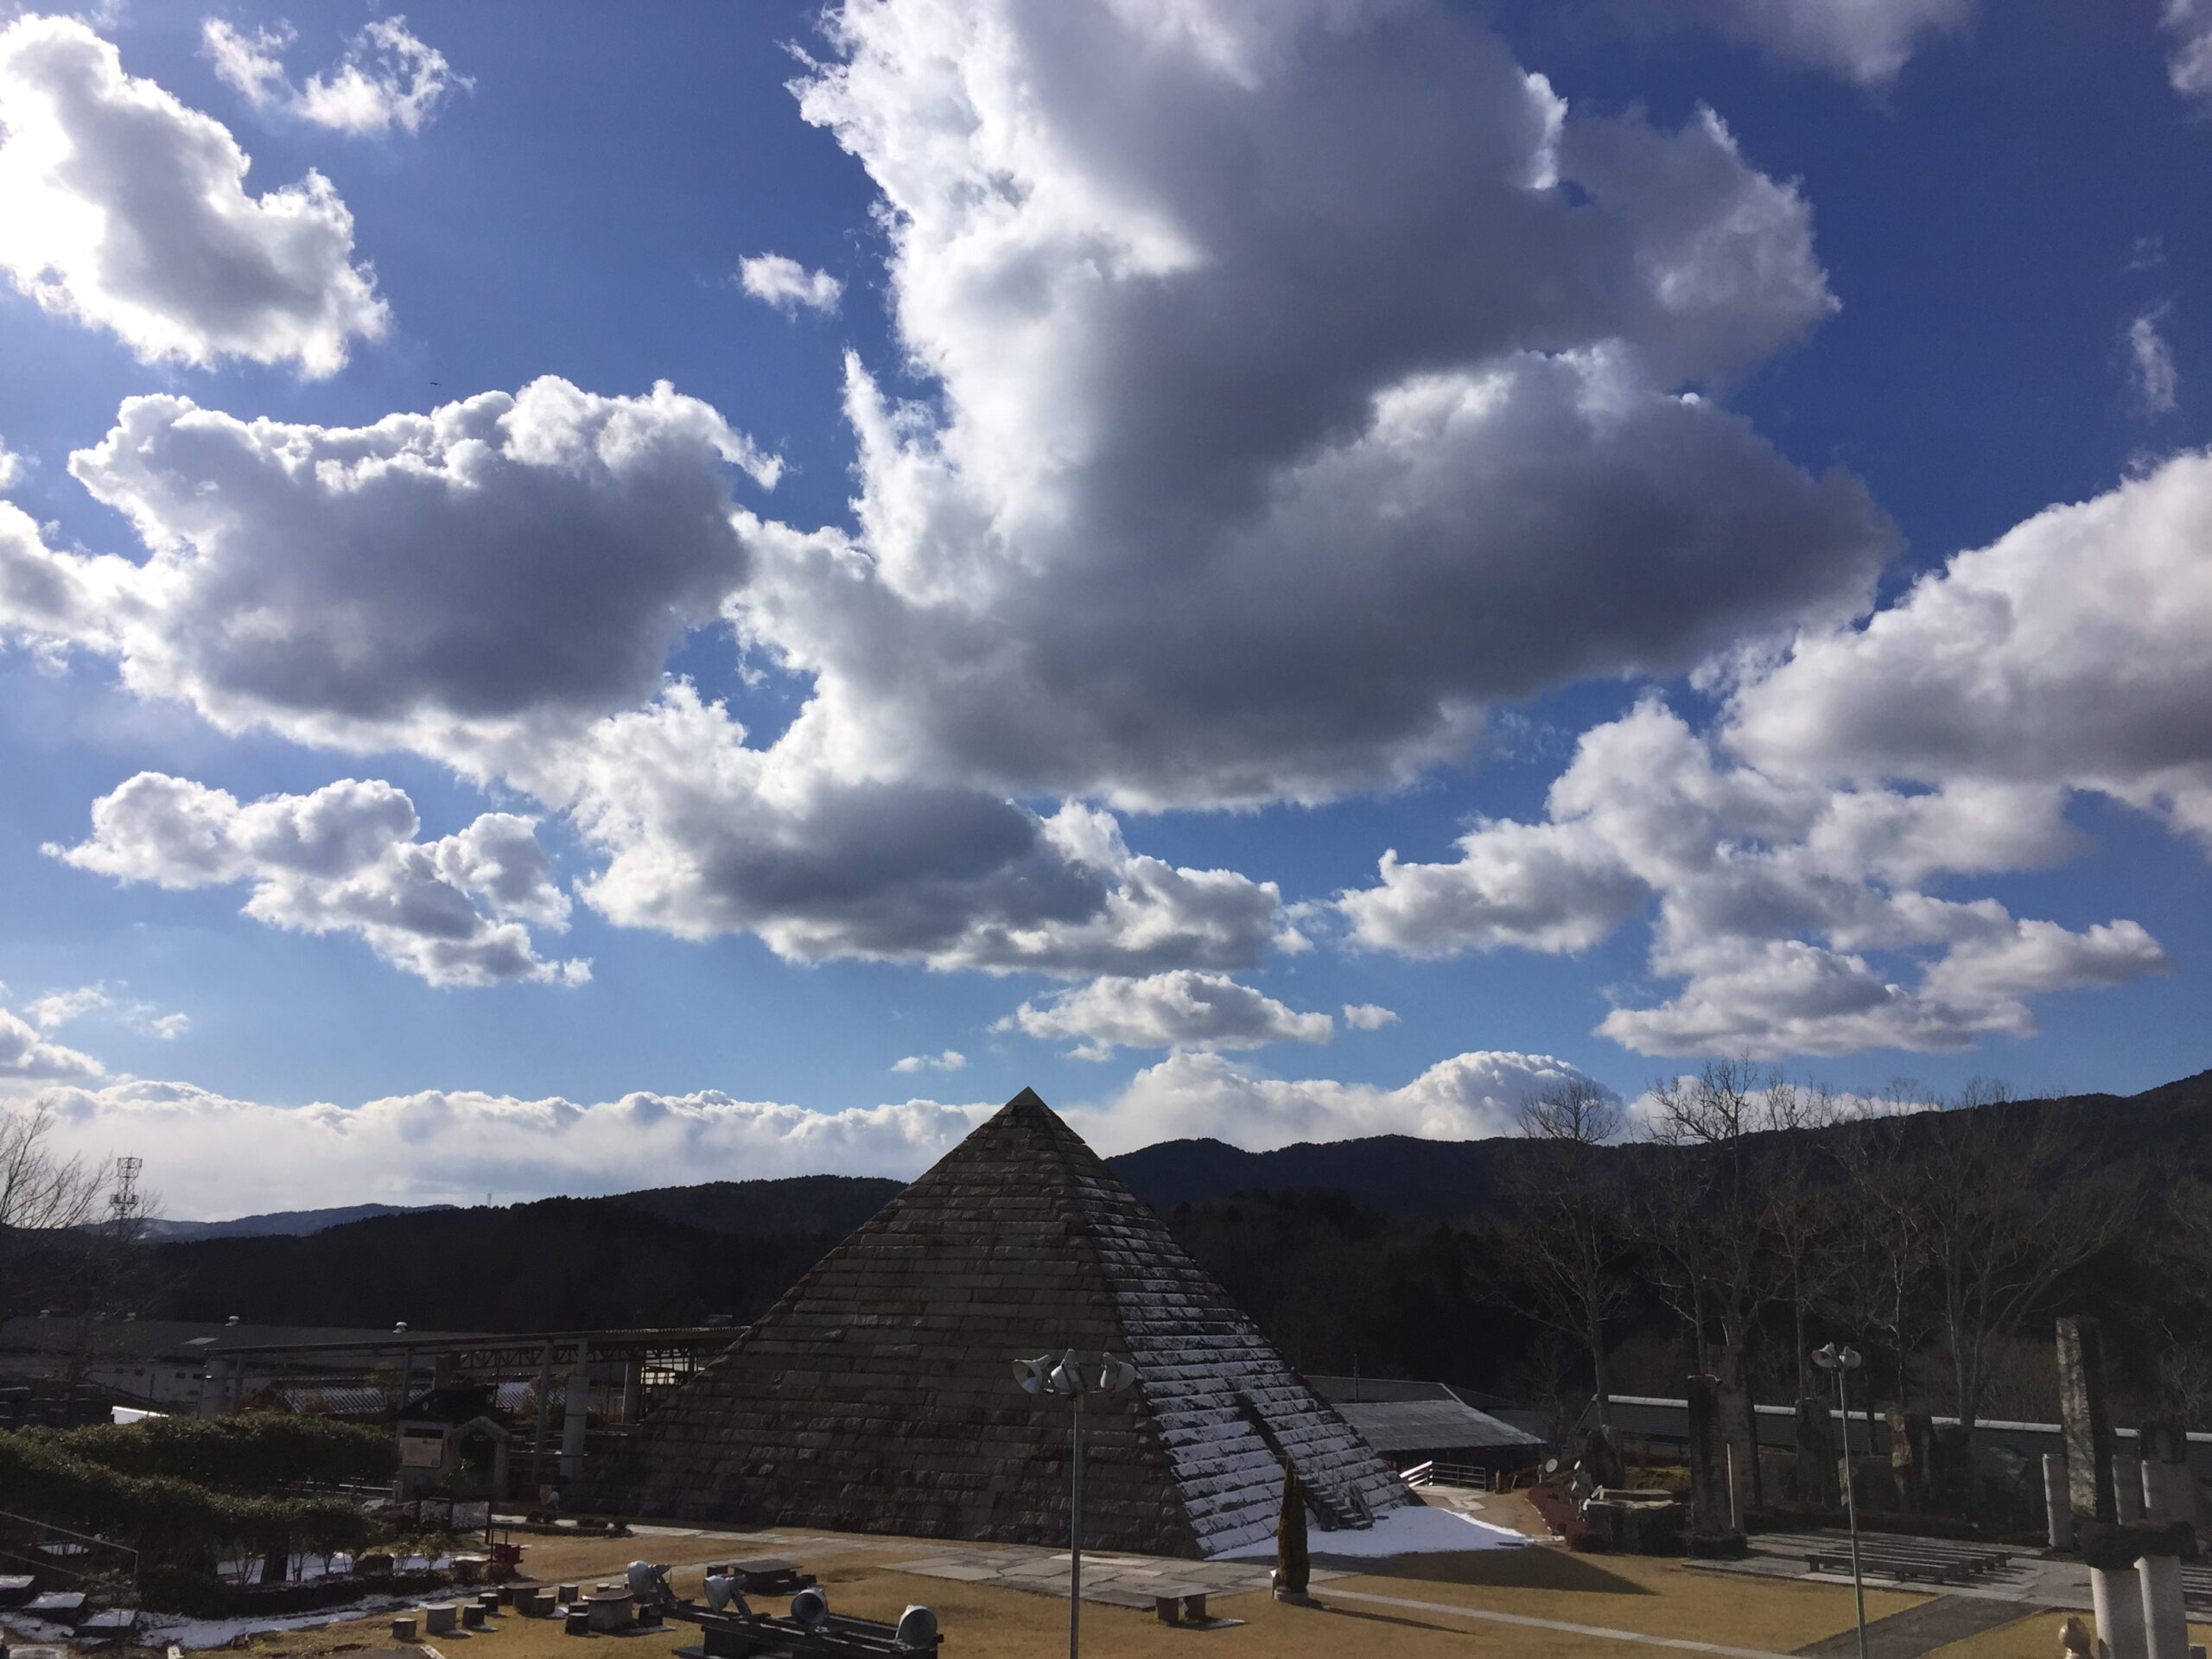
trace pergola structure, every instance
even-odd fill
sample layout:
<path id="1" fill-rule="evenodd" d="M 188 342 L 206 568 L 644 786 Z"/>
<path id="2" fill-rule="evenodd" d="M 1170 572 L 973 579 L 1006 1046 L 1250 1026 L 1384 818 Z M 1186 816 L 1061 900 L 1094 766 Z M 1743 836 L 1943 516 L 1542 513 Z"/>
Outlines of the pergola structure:
<path id="1" fill-rule="evenodd" d="M 399 1399 L 411 1398 L 426 1361 L 430 1388 L 465 1378 L 487 1382 L 534 1382 L 536 1407 L 528 1469 L 532 1490 L 547 1481 L 551 1401 L 556 1377 L 564 1377 L 564 1416 L 556 1468 L 561 1479 L 574 1479 L 584 1471 L 588 1419 L 596 1377 L 614 1402 L 616 1421 L 635 1424 L 656 1398 L 673 1392 L 745 1332 L 743 1327 L 727 1325 L 592 1330 L 518 1333 L 410 1333 L 401 1328 L 382 1337 L 226 1346 L 210 1356 L 200 1404 L 201 1415 L 219 1415 L 241 1408 L 247 1392 L 291 1388 L 325 1393 L 346 1379 L 397 1375 Z"/>

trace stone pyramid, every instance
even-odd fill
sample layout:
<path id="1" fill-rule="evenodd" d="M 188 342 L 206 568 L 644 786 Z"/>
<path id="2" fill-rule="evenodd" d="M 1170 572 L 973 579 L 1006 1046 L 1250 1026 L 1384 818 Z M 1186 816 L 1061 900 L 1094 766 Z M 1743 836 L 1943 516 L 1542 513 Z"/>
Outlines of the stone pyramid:
<path id="1" fill-rule="evenodd" d="M 1068 1403 L 1023 1395 L 1011 1380 L 1010 1362 L 1051 1350 L 1114 1351 L 1134 1361 L 1141 1381 L 1128 1394 L 1090 1396 L 1085 1405 L 1085 1544 L 1100 1548 L 1190 1556 L 1211 1555 L 1273 1535 L 1285 1458 L 1297 1461 L 1319 1525 L 1357 1526 L 1413 1497 L 1394 1473 L 1299 1376 L 1155 1217 L 1034 1093 L 1026 1090 L 816 1266 L 721 1358 L 648 1419 L 591 1499 L 626 1514 L 1006 1542 L 1065 1543 L 1070 1470 Z"/>

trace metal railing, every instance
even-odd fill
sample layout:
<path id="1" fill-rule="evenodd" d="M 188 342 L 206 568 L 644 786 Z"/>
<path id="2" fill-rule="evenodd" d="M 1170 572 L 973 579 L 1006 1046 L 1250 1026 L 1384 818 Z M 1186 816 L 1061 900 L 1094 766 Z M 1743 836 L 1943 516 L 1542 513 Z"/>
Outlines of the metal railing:
<path id="1" fill-rule="evenodd" d="M 0 1560 L 12 1563 L 31 1574 L 41 1590 L 64 1586 L 117 1605 L 135 1605 L 137 1600 L 139 1552 L 97 1535 L 76 1532 L 35 1516 L 0 1510 Z"/>
<path id="2" fill-rule="evenodd" d="M 1488 1491 L 1491 1489 L 1492 1480 L 1491 1471 L 1482 1467 L 1430 1460 L 1401 1471 L 1401 1478 L 1412 1487 L 1443 1486 Z"/>

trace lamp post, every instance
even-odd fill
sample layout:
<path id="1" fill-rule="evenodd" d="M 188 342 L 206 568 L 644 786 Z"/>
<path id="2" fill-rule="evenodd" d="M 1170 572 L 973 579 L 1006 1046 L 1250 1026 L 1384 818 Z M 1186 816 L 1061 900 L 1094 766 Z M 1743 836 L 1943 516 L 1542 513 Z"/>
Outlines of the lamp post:
<path id="1" fill-rule="evenodd" d="M 1088 1363 L 1072 1348 L 1057 1357 L 1050 1354 L 1012 1362 L 1014 1380 L 1023 1391 L 1033 1395 L 1052 1394 L 1071 1400 L 1071 1468 L 1070 1514 L 1071 1565 L 1069 1598 L 1069 1659 L 1079 1659 L 1084 1400 L 1090 1392 L 1122 1393 L 1135 1384 L 1136 1370 L 1128 1362 L 1110 1354 L 1101 1354 Z"/>
<path id="2" fill-rule="evenodd" d="M 1855 1496 L 1850 1452 L 1850 1422 L 1847 1389 L 1847 1376 L 1862 1364 L 1862 1357 L 1855 1349 L 1831 1342 L 1810 1356 L 1818 1367 L 1835 1374 L 1842 1430 L 1843 1472 L 1856 1611 L 1858 1659 L 1868 1659 L 1864 1592 L 1855 1512 Z"/>

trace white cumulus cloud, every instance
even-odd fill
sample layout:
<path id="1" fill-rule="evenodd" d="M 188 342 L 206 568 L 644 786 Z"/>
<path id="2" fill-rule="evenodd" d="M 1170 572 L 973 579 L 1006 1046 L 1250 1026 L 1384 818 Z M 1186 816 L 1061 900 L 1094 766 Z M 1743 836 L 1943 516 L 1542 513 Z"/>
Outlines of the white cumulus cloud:
<path id="1" fill-rule="evenodd" d="M 1396 1089 L 1325 1079 L 1277 1079 L 1261 1077 L 1217 1053 L 1180 1052 L 1137 1073 L 1119 1097 L 1101 1108 L 1069 1114 L 1075 1123 L 1103 1152 L 1120 1152 L 1165 1139 L 1205 1135 L 1256 1151 L 1296 1143 L 1390 1134 L 1445 1141 L 1488 1138 L 1515 1132 L 1524 1103 L 1539 1094 L 1585 1077 L 1574 1066 L 1548 1056 L 1505 1052 L 1472 1052 L 1445 1059 Z"/>
<path id="2" fill-rule="evenodd" d="M 950 1149 L 998 1105 L 915 1100 L 819 1111 L 705 1089 L 681 1094 L 637 1092 L 593 1103 L 458 1090 L 428 1090 L 349 1104 L 284 1105 L 232 1098 L 182 1082 L 106 1077 L 91 1058 L 43 1043 L 16 1016 L 0 1011 L 0 1101 L 43 1101 L 55 1110 L 59 1147 L 97 1158 L 125 1149 L 143 1157 L 172 1215 L 208 1218 L 322 1203 L 471 1201 L 489 1189 L 505 1198 L 623 1192 L 667 1184 L 670 1169 L 737 1170 L 754 1178 L 822 1173 L 912 1177 Z M 1055 1103 L 1100 1152 L 1111 1155 L 1163 1139 L 1204 1134 L 1255 1149 L 1384 1133 L 1453 1140 L 1510 1133 L 1526 1099 L 1582 1074 L 1548 1056 L 1475 1052 L 1446 1059 L 1400 1088 L 1260 1077 L 1215 1053 L 1182 1052 L 1138 1073 L 1122 1091 L 1099 1101 Z M 34 1049 L 43 1057 L 26 1066 L 19 1056 Z"/>
<path id="3" fill-rule="evenodd" d="M 1025 1002 L 995 1028 L 1015 1029 L 1046 1040 L 1076 1040 L 1078 1058 L 1106 1060 L 1117 1047 L 1151 1048 L 1251 1049 L 1281 1042 L 1326 1043 L 1334 1033 L 1328 1014 L 1300 1013 L 1224 974 L 1175 969 L 1140 978 L 1108 976 L 1060 993 L 1039 1004 Z"/>
<path id="4" fill-rule="evenodd" d="M 2168 73 L 2172 90 L 2185 99 L 2200 101 L 2212 99 L 2212 0 L 2166 0 L 2160 18 L 2169 40 Z"/>
<path id="5" fill-rule="evenodd" d="M 1395 1011 L 1378 1004 L 1344 1004 L 1342 1015 L 1348 1027 L 1364 1031 L 1379 1030 L 1398 1022 L 1399 1017 Z"/>
<path id="6" fill-rule="evenodd" d="M 957 1050 L 948 1048 L 935 1055 L 911 1055 L 904 1057 L 893 1064 L 891 1069 L 896 1074 L 912 1074 L 925 1071 L 953 1071 L 963 1069 L 968 1063 L 965 1056 Z"/>
<path id="7" fill-rule="evenodd" d="M 22 1005 L 23 1012 L 41 1032 L 51 1032 L 92 1015 L 102 1015 L 129 1028 L 170 1041 L 190 1027 L 190 1016 L 181 1012 L 162 1013 L 154 1004 L 120 995 L 120 988 L 104 982 L 45 994 Z"/>
<path id="8" fill-rule="evenodd" d="M 113 332 L 143 361 L 178 360 L 205 367 L 231 357 L 296 364 L 304 376 L 325 377 L 344 365 L 352 340 L 380 337 L 388 318 L 367 267 L 354 264 L 353 217 L 328 181 L 312 170 L 296 184 L 255 196 L 245 188 L 249 161 L 228 130 L 149 80 L 126 73 L 116 48 L 74 19 L 27 15 L 0 30 L 0 270 L 48 312 Z"/>
<path id="9" fill-rule="evenodd" d="M 174 889 L 245 882 L 253 889 L 243 912 L 268 925 L 314 934 L 349 933 L 362 938 L 379 957 L 436 986 L 477 986 L 516 981 L 580 982 L 589 976 L 587 962 L 541 960 L 533 949 L 526 923 L 558 931 L 565 927 L 570 906 L 535 836 L 533 820 L 503 813 L 485 813 L 457 834 L 424 843 L 415 839 L 420 823 L 409 797 L 388 783 L 344 780 L 305 795 L 275 796 L 244 804 L 226 791 L 161 773 L 141 772 L 93 804 L 92 838 L 49 853 L 83 870 Z"/>
<path id="10" fill-rule="evenodd" d="M 1957 1051 L 1991 1033 L 2027 1035 L 2036 1027 L 2025 998 L 2066 988 L 2120 983 L 2168 967 L 2165 953 L 2138 923 L 2120 920 L 2075 933 L 2043 921 L 2017 919 L 1994 900 L 1938 899 L 1925 891 L 1931 877 L 2046 867 L 2075 855 L 2082 842 L 2063 817 L 2063 792 L 2041 785 L 1958 779 L 1926 793 L 1840 786 L 1734 762 L 1656 699 L 1584 734 L 1539 823 L 1484 822 L 1462 837 L 1453 861 L 1412 865 L 1386 855 L 1377 884 L 1340 899 L 1355 944 L 1421 957 L 1514 947 L 1560 952 L 1587 948 L 1645 909 L 1656 907 L 1649 961 L 1654 975 L 1686 982 L 1656 1005 L 1615 1007 L 1598 1030 L 1643 1053 L 1840 1054 L 1866 1048 Z M 1918 966 L 1911 984 L 1884 971 L 1866 953 L 1891 952 Z"/>
<path id="11" fill-rule="evenodd" d="M 304 84 L 294 86 L 284 70 L 281 55 L 294 43 L 297 34 L 287 22 L 245 32 L 217 17 L 206 20 L 202 27 L 202 51 L 219 75 L 257 108 L 276 109 L 311 124 L 355 135 L 379 136 L 396 128 L 411 135 L 420 132 L 454 92 L 473 88 L 473 79 L 457 74 L 443 54 L 412 35 L 402 16 L 372 21 L 349 40 L 342 59 L 331 71 L 312 74 Z"/>
<path id="12" fill-rule="evenodd" d="M 1926 36 L 1960 31 L 1975 13 L 1975 0 L 1694 0 L 1694 6 L 1724 31 L 1755 42 L 1784 60 L 1826 69 L 1863 86 L 1879 86 L 1893 80 Z"/>
<path id="13" fill-rule="evenodd" d="M 836 310 L 843 291 L 842 282 L 823 270 L 810 270 L 786 256 L 765 252 L 740 261 L 740 283 L 746 292 L 791 315 L 801 308 L 825 314 Z"/>

